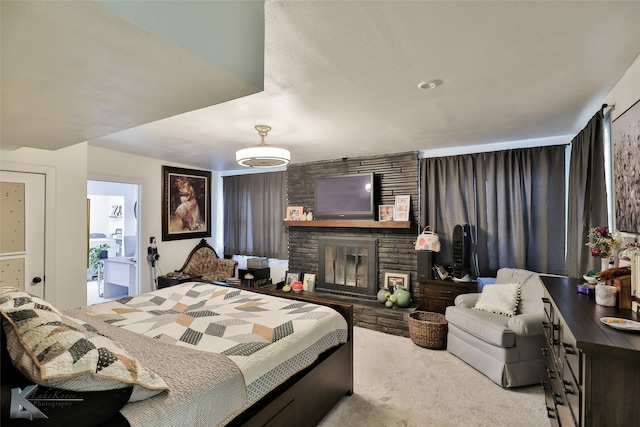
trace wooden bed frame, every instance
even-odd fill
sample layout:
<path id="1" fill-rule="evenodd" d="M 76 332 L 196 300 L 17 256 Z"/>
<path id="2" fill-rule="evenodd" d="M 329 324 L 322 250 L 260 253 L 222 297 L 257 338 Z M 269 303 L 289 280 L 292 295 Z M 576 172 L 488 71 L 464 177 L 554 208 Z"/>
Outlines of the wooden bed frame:
<path id="1" fill-rule="evenodd" d="M 353 391 L 353 305 L 324 299 L 313 294 L 286 294 L 282 291 L 254 289 L 217 283 L 258 293 L 266 294 L 328 306 L 339 312 L 347 322 L 348 334 L 348 342 L 323 352 L 314 364 L 296 374 L 248 408 L 226 425 L 229 427 L 243 426 L 300 427 L 308 427 L 317 425 L 345 395 L 350 396 Z M 121 416 L 108 422 L 104 426 L 116 426 L 129 425 L 125 418 Z M 0 328 L 5 346 L 4 331 Z"/>
<path id="2" fill-rule="evenodd" d="M 327 306 L 336 310 L 344 317 L 348 325 L 348 341 L 340 346 L 324 352 L 315 363 L 291 378 L 257 402 L 229 423 L 227 427 L 246 426 L 277 426 L 308 427 L 317 425 L 345 395 L 350 396 L 353 392 L 353 305 L 324 299 L 313 295 L 285 294 L 279 291 L 241 288 L 247 290 Z"/>

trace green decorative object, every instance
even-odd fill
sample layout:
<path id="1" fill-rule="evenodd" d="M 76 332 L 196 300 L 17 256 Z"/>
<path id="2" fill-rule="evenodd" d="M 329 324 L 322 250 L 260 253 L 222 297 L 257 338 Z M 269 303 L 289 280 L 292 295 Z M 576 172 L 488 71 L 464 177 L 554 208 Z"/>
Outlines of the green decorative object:
<path id="1" fill-rule="evenodd" d="M 411 299 L 411 294 L 403 287 L 399 287 L 395 290 L 394 294 L 396 298 L 396 299 L 395 303 L 400 307 L 407 307 L 410 305 Z"/>
<path id="2" fill-rule="evenodd" d="M 377 294 L 377 301 L 383 304 L 386 302 L 387 298 L 386 299 L 386 294 L 388 291 L 388 289 L 383 288 L 379 290 Z"/>

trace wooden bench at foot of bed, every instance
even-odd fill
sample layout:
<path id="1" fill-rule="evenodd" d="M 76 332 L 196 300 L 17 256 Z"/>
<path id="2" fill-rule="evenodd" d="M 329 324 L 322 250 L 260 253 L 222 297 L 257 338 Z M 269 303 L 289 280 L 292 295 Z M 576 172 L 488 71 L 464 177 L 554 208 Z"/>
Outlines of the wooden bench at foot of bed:
<path id="1" fill-rule="evenodd" d="M 351 395 L 353 391 L 353 305 L 327 300 L 311 295 L 289 294 L 285 295 L 281 292 L 256 289 L 250 291 L 310 302 L 331 307 L 340 313 L 348 323 L 348 341 L 338 347 L 328 350 L 312 365 L 294 376 L 253 405 L 229 423 L 227 427 L 247 426 L 267 426 L 308 427 L 317 425 L 345 395 Z"/>

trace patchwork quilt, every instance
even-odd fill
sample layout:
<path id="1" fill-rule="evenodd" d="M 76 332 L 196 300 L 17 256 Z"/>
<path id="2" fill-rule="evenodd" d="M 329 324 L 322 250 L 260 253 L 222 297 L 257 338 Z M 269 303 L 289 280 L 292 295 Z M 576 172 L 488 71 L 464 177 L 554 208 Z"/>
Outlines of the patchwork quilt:
<path id="1" fill-rule="evenodd" d="M 192 282 L 158 290 L 153 292 L 84 308 L 85 312 L 101 321 L 166 343 L 206 352 L 219 353 L 231 359 L 242 371 L 247 389 L 248 404 L 253 403 L 295 373 L 312 364 L 323 351 L 347 341 L 347 323 L 340 314 L 328 307 L 266 295 L 258 294 L 240 289 L 199 282 Z"/>

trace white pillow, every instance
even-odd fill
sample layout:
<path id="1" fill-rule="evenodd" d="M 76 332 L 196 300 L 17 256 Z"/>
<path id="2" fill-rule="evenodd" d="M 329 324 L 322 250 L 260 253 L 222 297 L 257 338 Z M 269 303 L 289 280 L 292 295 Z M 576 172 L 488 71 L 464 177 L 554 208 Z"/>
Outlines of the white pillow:
<path id="1" fill-rule="evenodd" d="M 25 291 L 7 287 L 0 287 L 0 318 L 7 340 L 7 348 L 14 365 L 29 379 L 35 383 L 60 389 L 84 392 L 118 389 L 130 386 L 134 388 L 129 401 L 143 400 L 169 389 L 162 378 L 143 365 L 116 342 L 101 334 L 88 324 L 84 324 L 79 320 L 63 315 L 49 303 Z"/>
<path id="2" fill-rule="evenodd" d="M 474 309 L 495 313 L 507 316 L 515 316 L 520 299 L 521 291 L 521 283 L 510 283 L 508 284 L 499 284 L 485 285 L 482 290 L 474 307 Z"/>

